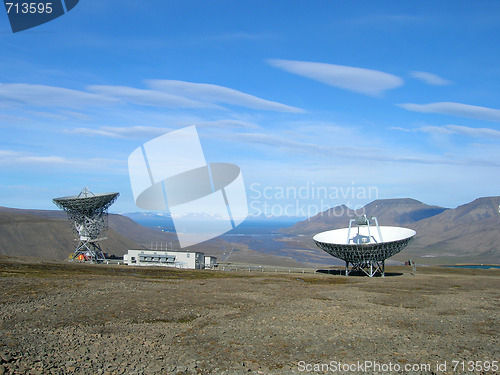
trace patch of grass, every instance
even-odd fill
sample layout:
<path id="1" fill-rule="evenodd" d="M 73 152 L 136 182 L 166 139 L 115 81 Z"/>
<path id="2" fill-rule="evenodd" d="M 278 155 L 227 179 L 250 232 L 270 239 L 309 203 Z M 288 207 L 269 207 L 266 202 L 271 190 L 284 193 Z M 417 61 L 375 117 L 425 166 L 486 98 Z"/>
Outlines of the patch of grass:
<path id="1" fill-rule="evenodd" d="M 349 279 L 346 277 L 339 277 L 334 276 L 330 277 L 302 277 L 300 281 L 315 285 L 321 284 L 330 285 L 342 285 L 347 284 L 356 283 L 356 281 L 351 279 Z"/>
<path id="2" fill-rule="evenodd" d="M 419 309 L 424 308 L 429 306 L 431 302 L 423 296 L 414 293 L 402 294 L 404 295 L 392 293 L 384 296 L 378 296 L 377 298 L 373 298 L 369 301 L 372 303 L 384 306 L 392 307 L 396 307 L 408 309 Z"/>
<path id="3" fill-rule="evenodd" d="M 199 270 L 185 270 L 162 267 L 137 267 L 95 264 L 65 263 L 48 263 L 27 264 L 10 262 L 0 258 L 0 277 L 55 278 L 70 278 L 96 276 L 113 276 L 130 277 L 142 279 L 207 279 L 234 278 L 251 277 L 244 275 L 217 271 Z"/>
<path id="4" fill-rule="evenodd" d="M 464 312 L 464 311 L 459 310 L 455 309 L 452 309 L 448 310 L 440 311 L 436 314 L 439 316 L 457 316 L 466 314 Z"/>
<path id="5" fill-rule="evenodd" d="M 198 318 L 198 316 L 194 315 L 183 315 L 185 316 L 176 317 L 160 318 L 156 318 L 141 320 L 135 320 L 131 322 L 135 324 L 145 323 L 149 324 L 154 323 L 179 323 L 183 324 L 192 322 Z"/>
<path id="6" fill-rule="evenodd" d="M 485 321 L 472 323 L 475 329 L 478 333 L 495 337 L 498 336 L 499 331 L 497 322 L 493 319 L 488 319 Z"/>
<path id="7" fill-rule="evenodd" d="M 417 267 L 417 274 L 430 274 L 449 275 L 472 276 L 500 276 L 500 269 L 493 269 L 495 268 L 487 269 L 461 268 L 445 267 L 438 267 L 434 266 L 430 267 L 422 267 Z"/>
<path id="8" fill-rule="evenodd" d="M 219 279 L 260 279 L 264 282 L 291 281 L 296 282 L 299 278 L 301 282 L 313 284 L 343 284 L 355 282 L 353 280 L 342 277 L 325 277 L 321 275 L 301 275 L 298 279 L 295 275 L 271 274 L 249 274 L 245 272 L 230 272 L 210 270 L 186 270 L 167 267 L 142 267 L 79 263 L 42 261 L 30 263 L 26 262 L 17 262 L 13 259 L 0 258 L 0 277 L 17 277 L 38 279 L 45 278 L 69 279 L 86 278 L 98 276 L 135 278 L 155 282 L 160 282 L 170 280 L 196 280 Z"/>

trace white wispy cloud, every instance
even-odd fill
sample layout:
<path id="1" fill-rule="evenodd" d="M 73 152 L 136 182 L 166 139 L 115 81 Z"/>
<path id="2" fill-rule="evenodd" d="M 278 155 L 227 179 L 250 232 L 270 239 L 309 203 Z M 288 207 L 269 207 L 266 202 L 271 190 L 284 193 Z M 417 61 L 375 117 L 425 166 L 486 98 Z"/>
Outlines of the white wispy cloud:
<path id="1" fill-rule="evenodd" d="M 338 145 L 326 145 L 309 141 L 299 140 L 295 139 L 301 135 L 295 135 L 288 137 L 284 134 L 279 135 L 253 132 L 254 133 L 221 134 L 217 137 L 231 142 L 240 142 L 252 145 L 260 145 L 269 147 L 270 152 L 278 151 L 288 153 L 293 156 L 300 155 L 305 155 L 312 158 L 323 157 L 350 157 L 353 155 L 359 156 L 360 158 L 367 157 L 377 151 L 375 148 Z"/>
<path id="2" fill-rule="evenodd" d="M 131 138 L 154 137 L 164 134 L 173 130 L 170 128 L 146 126 L 117 127 L 111 127 L 106 126 L 95 129 L 82 127 L 68 130 L 66 132 L 80 135 L 85 136 L 98 136 L 112 138 Z"/>
<path id="3" fill-rule="evenodd" d="M 500 122 L 500 110 L 496 109 L 459 103 L 451 102 L 435 102 L 437 103 L 421 104 L 407 103 L 399 104 L 400 107 L 412 111 L 427 113 L 436 113 L 455 116 L 484 120 Z"/>
<path id="4" fill-rule="evenodd" d="M 126 101 L 135 104 L 160 107 L 177 108 L 204 108 L 208 107 L 221 109 L 222 108 L 207 102 L 196 101 L 185 97 L 173 94 L 152 90 L 139 89 L 131 87 L 123 86 L 90 85 L 86 87 L 90 90 L 106 96 Z"/>
<path id="5" fill-rule="evenodd" d="M 429 21 L 429 19 L 411 14 L 368 14 L 346 21 L 349 23 L 364 27 L 395 25 L 406 25 L 427 22 Z"/>
<path id="6" fill-rule="evenodd" d="M 31 115 L 40 118 L 45 118 L 50 120 L 63 121 L 68 119 L 68 116 L 60 114 L 61 113 L 55 113 L 39 111 L 26 111 Z"/>
<path id="7" fill-rule="evenodd" d="M 0 150 L 0 164 L 6 164 L 10 165 L 15 164 L 53 164 L 68 164 L 71 160 L 59 156 L 55 156 L 51 155 L 47 156 L 38 155 L 24 152 L 8 150 Z"/>
<path id="8" fill-rule="evenodd" d="M 98 158 L 72 158 L 56 155 L 44 155 L 22 151 L 6 150 L 0 150 L 0 165 L 11 167 L 19 165 L 36 167 L 37 166 L 48 167 L 62 167 L 66 168 L 70 167 L 88 169 L 88 168 L 107 169 L 114 170 L 118 166 L 127 164 L 125 160 L 121 160 Z"/>
<path id="9" fill-rule="evenodd" d="M 11 84 L 0 84 L 0 107 L 9 108 L 13 105 L 21 105 L 41 107 L 85 108 L 93 106 L 113 105 L 125 103 L 131 103 L 135 105 L 184 109 L 189 108 L 205 108 L 225 110 L 219 103 L 235 105 L 260 110 L 297 113 L 304 112 L 302 109 L 267 100 L 226 87 L 210 84 L 163 80 L 148 80 L 149 89 L 145 89 L 126 86 L 102 85 L 89 85 L 83 90 L 77 90 L 60 87 L 19 83 Z M 45 116 L 56 116 L 56 114 L 45 114 Z M 41 116 L 41 112 L 36 112 Z"/>
<path id="10" fill-rule="evenodd" d="M 416 128 L 410 129 L 411 128 L 393 127 L 389 129 L 396 130 L 406 132 L 419 132 L 432 134 L 437 135 L 450 135 L 454 134 L 477 138 L 491 138 L 500 139 L 500 130 L 493 129 L 489 128 L 476 128 L 464 126 L 454 125 L 446 125 L 441 127 L 437 126 L 424 126 Z"/>
<path id="11" fill-rule="evenodd" d="M 453 133 L 450 130 L 445 127 L 434 126 L 426 125 L 427 126 L 423 126 L 416 128 L 391 127 L 388 129 L 393 130 L 395 130 L 409 133 L 413 132 L 414 133 L 420 132 L 418 133 L 427 133 L 437 135 L 448 135 Z"/>
<path id="12" fill-rule="evenodd" d="M 185 97 L 208 103 L 222 103 L 246 107 L 260 110 L 264 110 L 284 112 L 292 112 L 296 113 L 305 112 L 301 109 L 280 103 L 264 99 L 245 93 L 226 87 L 212 84 L 200 83 L 196 83 L 174 80 L 146 80 L 147 85 L 156 90 L 166 93 L 176 93 Z"/>
<path id="13" fill-rule="evenodd" d="M 200 128 L 231 129 L 237 128 L 246 129 L 256 129 L 260 126 L 250 123 L 237 120 L 225 119 L 227 120 L 203 121 L 175 122 L 175 126 L 169 127 L 141 126 L 118 127 L 104 126 L 97 128 L 92 128 L 82 127 L 65 130 L 65 133 L 73 134 L 77 134 L 81 136 L 96 136 L 112 138 L 119 138 L 123 139 L 128 138 L 135 138 L 156 137 L 172 131 L 181 127 L 195 125 Z"/>
<path id="14" fill-rule="evenodd" d="M 356 163 L 365 160 L 371 163 L 377 162 L 403 164 L 437 165 L 476 166 L 496 167 L 500 166 L 500 161 L 486 156 L 478 156 L 467 154 L 462 155 L 448 154 L 437 155 L 394 149 L 381 144 L 375 145 L 346 146 L 342 144 L 334 145 L 328 145 L 304 141 L 273 134 L 257 133 L 240 133 L 226 136 L 221 134 L 220 138 L 249 144 L 268 146 L 270 153 L 277 150 L 290 154 L 292 158 L 297 155 L 304 155 L 311 160 L 317 160 L 318 156 L 325 160 L 330 167 L 334 163 L 344 164 L 355 157 Z M 440 127 L 422 127 L 416 131 L 436 132 L 443 131 L 450 135 L 454 128 L 446 129 L 432 129 Z M 415 131 L 414 129 L 394 128 L 405 131 Z"/>
<path id="15" fill-rule="evenodd" d="M 366 146 L 346 146 L 342 144 L 336 145 L 328 145 L 287 138 L 281 135 L 268 134 L 262 133 L 241 133 L 228 136 L 223 135 L 219 138 L 226 138 L 229 140 L 252 144 L 258 144 L 270 147 L 271 150 L 278 150 L 296 155 L 298 154 L 310 156 L 314 158 L 318 157 L 325 158 L 334 157 L 352 159 L 354 155 L 357 160 L 361 160 L 366 159 L 370 160 L 419 163 L 432 163 L 436 160 L 428 160 L 422 157 L 393 155 L 389 155 L 381 148 Z"/>
<path id="16" fill-rule="evenodd" d="M 219 119 L 221 120 L 205 121 L 198 121 L 191 123 L 199 127 L 215 128 L 238 129 L 259 129 L 260 127 L 259 125 L 245 121 L 238 120 L 232 119 Z"/>
<path id="17" fill-rule="evenodd" d="M 413 78 L 420 80 L 427 84 L 431 85 L 440 86 L 449 85 L 453 83 L 454 82 L 452 82 L 432 73 L 419 71 L 413 71 L 410 73 Z"/>
<path id="18" fill-rule="evenodd" d="M 197 36 L 196 39 L 199 43 L 200 40 L 217 41 L 227 42 L 256 41 L 260 41 L 271 38 L 275 38 L 275 35 L 263 34 L 252 34 L 241 32 L 237 32 L 233 33 L 212 35 Z"/>
<path id="19" fill-rule="evenodd" d="M 224 129 L 227 130 L 253 130 L 262 128 L 257 124 L 251 122 L 235 119 L 226 119 L 208 120 L 201 118 L 194 118 L 186 119 L 178 118 L 180 119 L 173 118 L 168 122 L 172 127 L 177 128 L 185 127 L 194 125 L 200 128 L 210 128 L 218 130 Z"/>
<path id="20" fill-rule="evenodd" d="M 333 86 L 358 93 L 374 96 L 379 96 L 385 91 L 402 86 L 405 82 L 400 77 L 380 71 L 361 68 L 323 63 L 274 59 L 267 60 L 270 65 L 292 73 L 306 77 Z"/>
<path id="21" fill-rule="evenodd" d="M 495 129 L 487 128 L 475 128 L 463 126 L 453 125 L 447 125 L 446 128 L 452 132 L 456 134 L 466 135 L 468 136 L 475 137 L 496 138 L 500 139 L 500 131 Z"/>
<path id="22" fill-rule="evenodd" d="M 19 83 L 14 83 L 10 84 L 0 84 L 0 105 L 8 105 L 17 104 L 37 106 L 39 107 L 50 106 L 72 108 L 78 108 L 93 105 L 113 104 L 117 102 L 117 99 L 93 93 L 53 86 L 39 85 Z"/>
<path id="23" fill-rule="evenodd" d="M 5 124 L 12 123 L 22 123 L 28 121 L 28 118 L 24 116 L 14 115 L 2 113 L 0 111 L 0 127 L 3 127 L 7 125 Z"/>

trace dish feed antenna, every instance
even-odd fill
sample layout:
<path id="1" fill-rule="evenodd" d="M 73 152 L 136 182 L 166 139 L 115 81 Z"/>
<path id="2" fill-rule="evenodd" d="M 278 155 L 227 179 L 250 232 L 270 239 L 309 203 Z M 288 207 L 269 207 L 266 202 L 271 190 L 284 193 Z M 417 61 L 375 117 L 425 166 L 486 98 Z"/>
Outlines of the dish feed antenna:
<path id="1" fill-rule="evenodd" d="M 79 241 L 72 258 L 73 259 L 87 260 L 96 263 L 105 260 L 104 254 L 99 245 L 99 241 L 107 238 L 98 238 L 108 228 L 108 209 L 115 201 L 120 193 L 113 193 L 93 194 L 88 188 L 84 188 L 78 195 L 74 196 L 56 198 L 52 200 L 58 207 L 66 211 L 68 218 L 73 224 L 73 230 L 78 236 L 77 240 Z"/>
<path id="2" fill-rule="evenodd" d="M 387 226 L 379 226 L 376 218 L 363 215 L 350 220 L 348 228 L 327 231 L 317 234 L 313 238 L 317 246 L 331 255 L 346 261 L 346 276 L 353 270 L 361 271 L 372 278 L 378 271 L 383 277 L 385 270 L 385 260 L 404 249 L 416 232 L 407 228 Z"/>

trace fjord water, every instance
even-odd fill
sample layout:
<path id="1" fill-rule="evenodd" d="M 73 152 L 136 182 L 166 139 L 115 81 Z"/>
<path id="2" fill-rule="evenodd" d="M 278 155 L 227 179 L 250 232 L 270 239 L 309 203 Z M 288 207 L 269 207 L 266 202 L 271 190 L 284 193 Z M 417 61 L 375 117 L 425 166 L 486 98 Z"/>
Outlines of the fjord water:
<path id="1" fill-rule="evenodd" d="M 219 237 L 229 242 L 245 245 L 249 248 L 253 250 L 272 255 L 290 257 L 299 262 L 309 262 L 313 260 L 306 253 L 308 252 L 297 251 L 290 244 L 280 240 L 294 236 L 282 232 L 281 229 L 289 227 L 304 219 L 296 217 L 248 217 L 245 221 L 232 230 Z M 168 232 L 174 233 L 175 229 L 171 218 L 166 216 L 143 214 L 126 214 L 141 225 Z M 206 221 L 202 223 L 206 226 Z"/>

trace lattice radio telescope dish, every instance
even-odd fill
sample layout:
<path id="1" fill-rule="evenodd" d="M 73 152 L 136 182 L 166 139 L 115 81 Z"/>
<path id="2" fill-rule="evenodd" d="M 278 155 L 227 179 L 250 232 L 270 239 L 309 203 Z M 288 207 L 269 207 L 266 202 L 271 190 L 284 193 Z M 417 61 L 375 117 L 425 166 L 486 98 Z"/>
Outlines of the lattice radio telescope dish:
<path id="1" fill-rule="evenodd" d="M 84 188 L 78 195 L 58 198 L 54 198 L 53 201 L 57 206 L 67 212 L 68 218 L 73 224 L 73 230 L 78 236 L 78 243 L 71 259 L 82 259 L 94 262 L 100 262 L 106 259 L 99 245 L 99 241 L 107 238 L 99 238 L 108 227 L 108 215 L 107 210 L 115 201 L 118 197 L 120 193 L 109 193 L 93 194 L 88 188 Z"/>
<path id="2" fill-rule="evenodd" d="M 378 271 L 383 277 L 385 270 L 385 260 L 404 249 L 416 233 L 415 231 L 407 228 L 388 226 L 379 226 L 376 218 L 364 215 L 350 220 L 349 227 L 345 228 L 322 232 L 314 236 L 313 239 L 318 247 L 335 257 L 346 261 L 346 276 L 353 270 L 363 271 L 367 276 L 373 277 Z M 352 267 L 349 271 L 349 263 Z"/>

